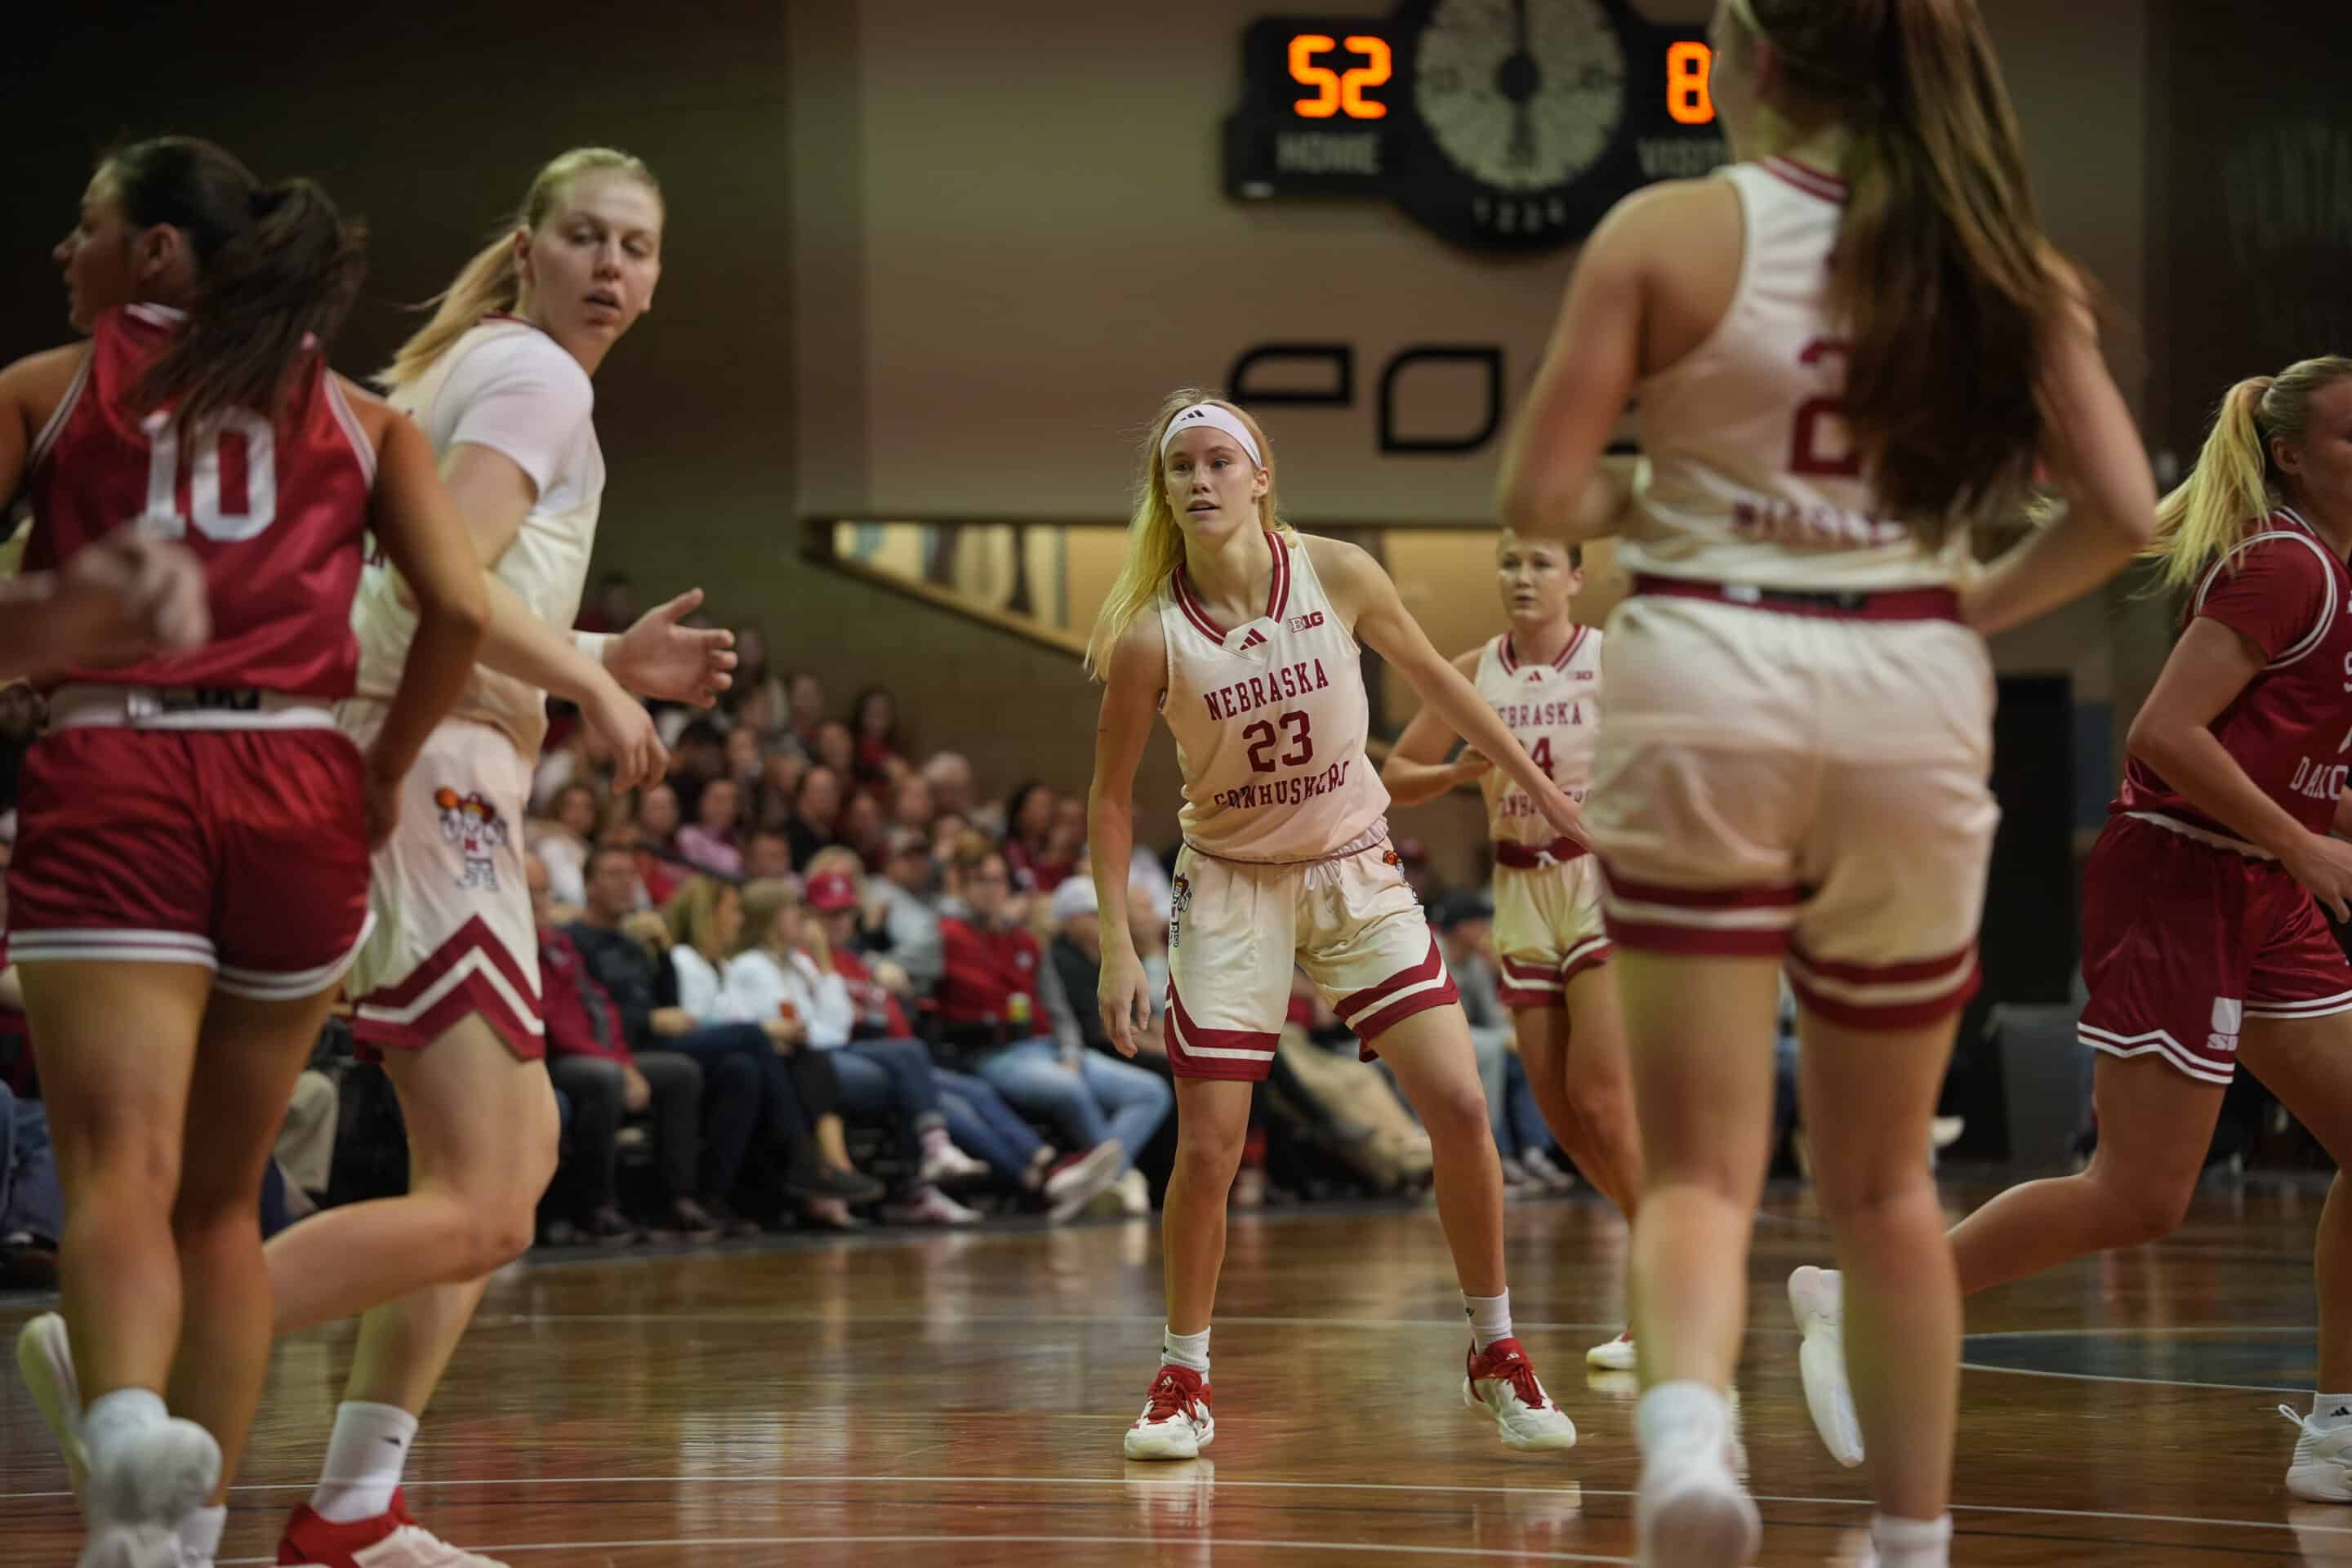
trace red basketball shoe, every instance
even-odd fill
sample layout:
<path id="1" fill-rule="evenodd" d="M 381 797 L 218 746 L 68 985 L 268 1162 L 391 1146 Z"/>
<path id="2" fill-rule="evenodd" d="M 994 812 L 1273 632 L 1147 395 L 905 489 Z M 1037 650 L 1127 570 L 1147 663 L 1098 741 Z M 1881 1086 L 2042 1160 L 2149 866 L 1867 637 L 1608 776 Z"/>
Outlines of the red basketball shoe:
<path id="1" fill-rule="evenodd" d="M 387 1512 L 352 1522 L 334 1522 L 322 1518 L 306 1504 L 297 1508 L 281 1538 L 277 1562 L 284 1568 L 507 1568 L 507 1564 L 448 1545 L 415 1522 L 405 1509 L 402 1492 L 396 1489 Z"/>

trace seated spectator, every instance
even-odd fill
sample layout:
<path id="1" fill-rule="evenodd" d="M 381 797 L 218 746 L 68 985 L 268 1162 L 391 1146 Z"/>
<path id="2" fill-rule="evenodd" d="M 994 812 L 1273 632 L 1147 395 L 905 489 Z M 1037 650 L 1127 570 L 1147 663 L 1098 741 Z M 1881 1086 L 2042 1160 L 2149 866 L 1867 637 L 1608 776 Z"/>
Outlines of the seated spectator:
<path id="1" fill-rule="evenodd" d="M 785 1058 L 793 1047 L 759 1025 L 740 1022 L 704 1025 L 675 1001 L 675 985 L 666 983 L 669 931 L 661 916 L 637 908 L 635 860 L 627 849 L 600 847 L 591 858 L 583 916 L 563 931 L 621 1014 L 623 1037 L 635 1053 L 670 1049 L 692 1058 L 703 1070 L 705 1086 L 701 1175 L 695 1189 L 702 1205 L 736 1235 L 760 1228 L 734 1215 L 757 1154 L 774 1165 L 778 1183 L 791 1198 L 844 1196 L 869 1189 L 827 1179 L 814 1144 L 811 1117 Z"/>
<path id="2" fill-rule="evenodd" d="M 791 877 L 794 869 L 788 836 L 781 830 L 762 827 L 752 830 L 746 837 L 742 859 L 742 875 L 747 881 Z"/>
<path id="3" fill-rule="evenodd" d="M 595 784 L 577 779 L 555 791 L 546 818 L 531 824 L 527 842 L 527 850 L 539 856 L 547 868 L 552 902 L 566 910 L 577 910 L 584 900 L 584 867 L 599 830 L 604 807 Z"/>
<path id="4" fill-rule="evenodd" d="M 940 913 L 932 887 L 934 868 L 929 840 L 921 830 L 904 826 L 893 829 L 887 838 L 881 874 L 867 884 L 868 896 L 859 945 L 863 952 L 887 955 L 905 972 L 914 997 L 928 998 L 935 990 L 946 966 Z"/>
<path id="5" fill-rule="evenodd" d="M 797 1152 L 803 1162 L 814 1150 L 817 1161 L 809 1184 L 842 1189 L 804 1200 L 803 1213 L 818 1223 L 838 1229 L 860 1228 L 846 1205 L 880 1199 L 885 1189 L 854 1169 L 839 1112 L 842 1090 L 838 1071 L 825 1052 L 809 1048 L 809 1019 L 793 1008 L 772 1010 L 755 1017 L 724 985 L 724 964 L 740 946 L 744 928 L 742 894 L 735 886 L 698 875 L 683 886 L 666 911 L 670 939 L 669 952 L 679 1007 L 703 1026 L 746 1021 L 760 1028 L 786 1065 L 771 1072 L 791 1078 L 805 1112 L 813 1142 Z"/>
<path id="6" fill-rule="evenodd" d="M 1055 793 L 1041 782 L 1030 781 L 1017 787 L 1005 803 L 1004 856 L 1020 889 L 1050 894 L 1070 872 L 1078 845 L 1068 846 L 1066 852 L 1058 852 L 1051 836 L 1056 808 Z"/>
<path id="7" fill-rule="evenodd" d="M 289 1185 L 289 1205 L 308 1214 L 323 1202 L 330 1186 L 340 1117 L 341 1093 L 334 1079 L 313 1067 L 299 1075 L 288 1113 L 272 1152 L 274 1161 Z M 294 1194 L 301 1194 L 302 1203 L 294 1204 Z"/>
<path id="8" fill-rule="evenodd" d="M 730 775 L 724 733 L 711 719 L 698 714 L 684 724 L 671 745 L 667 780 L 677 794 L 682 820 L 696 821 L 702 791 L 711 781 Z"/>
<path id="9" fill-rule="evenodd" d="M 600 633 L 623 633 L 632 626 L 637 618 L 632 578 L 625 572 L 611 569 L 601 575 L 588 605 L 582 609 L 574 624 L 579 630 Z"/>
<path id="10" fill-rule="evenodd" d="M 960 813 L 942 810 L 935 814 L 930 832 L 932 862 L 944 881 L 944 870 L 953 857 L 956 847 L 968 835 L 976 830 L 971 823 Z"/>
<path id="11" fill-rule="evenodd" d="M 676 841 L 680 858 L 696 868 L 724 878 L 738 879 L 743 874 L 743 859 L 736 840 L 738 786 L 731 775 L 706 781 L 697 805 L 695 824 L 679 829 Z"/>
<path id="12" fill-rule="evenodd" d="M 1060 883 L 1050 904 L 1054 933 L 1048 952 L 1058 982 L 1073 1014 L 1075 1025 L 1088 1049 L 1118 1054 L 1098 1006 L 1092 1005 L 1099 991 L 1101 953 L 1097 892 L 1090 876 L 1074 875 Z M 1172 1080 L 1162 1032 L 1156 1016 L 1153 1027 L 1138 1037 L 1138 1052 L 1133 1060 Z M 1139 951 L 1147 947 L 1144 931 L 1135 932 Z"/>
<path id="13" fill-rule="evenodd" d="M 922 766 L 921 774 L 927 784 L 932 800 L 934 816 L 941 813 L 950 813 L 968 820 L 972 807 L 972 772 L 968 759 L 957 752 L 943 751 L 931 755 Z"/>
<path id="14" fill-rule="evenodd" d="M 764 760 L 756 795 L 756 803 L 749 819 L 756 827 L 783 831 L 788 827 L 800 784 L 809 763 L 795 749 L 788 753 L 771 755 Z"/>
<path id="15" fill-rule="evenodd" d="M 762 749 L 760 731 L 747 724 L 740 722 L 726 733 L 724 752 L 728 775 L 736 781 L 740 800 L 748 808 L 755 800 L 767 759 Z"/>
<path id="16" fill-rule="evenodd" d="M 700 1171 L 703 1071 L 692 1058 L 677 1051 L 633 1052 L 621 1012 L 610 994 L 593 973 L 572 938 L 553 922 L 547 869 L 533 855 L 525 866 L 537 926 L 549 1075 L 572 1105 L 569 1152 L 556 1179 L 570 1192 L 568 1226 L 585 1239 L 602 1243 L 635 1241 L 641 1233 L 621 1211 L 618 1200 L 618 1136 L 625 1118 L 651 1112 L 655 1153 L 667 1199 L 661 1227 L 694 1237 L 718 1236 L 722 1226 L 694 1197 Z M 551 1242 L 572 1237 L 551 1234 Z"/>
<path id="17" fill-rule="evenodd" d="M 794 864 L 805 867 L 818 851 L 837 842 L 836 831 L 843 804 L 841 775 L 822 764 L 810 766 L 802 776 L 794 797 L 793 816 L 784 827 L 791 840 Z"/>
<path id="18" fill-rule="evenodd" d="M 1574 1186 L 1574 1179 L 1551 1162 L 1549 1152 L 1552 1141 L 1517 1058 L 1513 1021 L 1499 998 L 1499 973 L 1492 945 L 1493 905 L 1477 892 L 1455 891 L 1440 895 L 1428 912 L 1444 961 L 1462 996 L 1507 1186 L 1563 1191 Z"/>
<path id="19" fill-rule="evenodd" d="M 833 770 L 845 784 L 856 777 L 856 748 L 853 734 L 847 725 L 837 720 L 826 719 L 819 722 L 814 731 L 811 751 L 812 760 L 817 764 Z"/>
<path id="20" fill-rule="evenodd" d="M 762 737 L 772 732 L 788 739 L 790 712 L 786 689 L 771 665 L 767 642 L 762 629 L 749 624 L 737 627 L 735 647 L 739 660 L 732 687 L 721 705 L 739 729 Z"/>
<path id="21" fill-rule="evenodd" d="M 20 1098 L 4 1083 L 0 1083 L 0 1289 L 47 1289 L 55 1288 L 58 1249 L 63 1228 L 63 1204 L 44 1108 L 38 1100 Z"/>
<path id="22" fill-rule="evenodd" d="M 1011 876 L 1003 853 L 983 835 L 967 834 L 948 867 L 949 901 L 942 904 L 941 931 L 947 967 L 936 996 L 944 1045 L 971 1062 L 971 1068 L 1022 1112 L 1046 1120 L 1060 1129 L 1076 1148 L 1092 1152 L 1108 1143 L 1118 1146 L 1113 1182 L 1126 1171 L 1173 1108 L 1170 1088 L 1150 1070 L 1084 1047 L 1072 1014 L 1035 936 L 1013 920 Z"/>
<path id="23" fill-rule="evenodd" d="M 820 927 L 808 921 L 801 894 L 789 881 L 756 883 L 745 891 L 744 935 L 726 971 L 728 994 L 748 1017 L 789 1013 L 806 1023 L 808 1047 L 832 1053 L 845 1110 L 895 1124 L 914 1182 L 886 1214 L 901 1222 L 958 1225 L 976 1222 L 980 1215 L 947 1197 L 936 1184 L 983 1175 L 986 1167 L 953 1144 L 940 1103 L 928 1050 L 911 1037 L 856 1038 L 857 1009 Z M 831 871 L 811 879 L 811 896 L 844 900 L 855 910 L 856 892 L 845 875 Z M 840 1164 L 849 1163 L 845 1148 L 837 1152 Z"/>
<path id="24" fill-rule="evenodd" d="M 584 724 L 576 726 L 563 740 L 545 752 L 535 768 L 531 798 L 535 807 L 542 812 L 551 811 L 557 792 L 574 782 L 591 783 L 608 777 L 614 760 L 610 750 L 591 728 Z"/>
<path id="25" fill-rule="evenodd" d="M 677 857 L 675 838 L 680 826 L 679 801 L 674 787 L 666 783 L 657 783 L 644 789 L 639 795 L 635 823 L 637 832 L 636 868 L 648 896 L 656 906 L 666 906 L 691 872 Z"/>
<path id="26" fill-rule="evenodd" d="M 887 784 L 910 775 L 899 733 L 896 698 L 887 687 L 871 686 L 858 693 L 853 705 L 850 722 L 855 741 L 854 772 L 860 782 L 877 785 Z"/>
<path id="27" fill-rule="evenodd" d="M 843 811 L 838 830 L 838 844 L 855 851 L 862 870 L 879 867 L 885 852 L 886 816 L 880 803 L 872 793 L 861 789 L 849 796 Z"/>
<path id="28" fill-rule="evenodd" d="M 890 826 L 894 828 L 904 827 L 928 831 L 936 813 L 929 784 L 919 773 L 908 773 L 901 777 L 893 788 L 891 795 Z"/>
<path id="29" fill-rule="evenodd" d="M 786 683 L 789 729 L 803 749 L 814 755 L 817 727 L 824 718 L 825 696 L 822 684 L 814 674 L 803 670 L 793 675 Z"/>

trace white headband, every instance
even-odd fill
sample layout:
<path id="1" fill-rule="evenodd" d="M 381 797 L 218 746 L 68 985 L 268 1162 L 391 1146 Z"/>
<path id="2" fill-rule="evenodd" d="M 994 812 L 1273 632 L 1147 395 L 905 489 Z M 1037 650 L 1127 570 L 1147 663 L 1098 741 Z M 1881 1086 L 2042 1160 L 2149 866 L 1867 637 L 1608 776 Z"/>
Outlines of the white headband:
<path id="1" fill-rule="evenodd" d="M 1265 466 L 1255 442 L 1242 421 L 1221 405 L 1203 401 L 1188 406 L 1174 416 L 1168 425 L 1161 444 L 1162 456 L 1179 435 L 1186 429 L 1202 427 L 1216 429 L 1235 438 L 1258 469 Z"/>

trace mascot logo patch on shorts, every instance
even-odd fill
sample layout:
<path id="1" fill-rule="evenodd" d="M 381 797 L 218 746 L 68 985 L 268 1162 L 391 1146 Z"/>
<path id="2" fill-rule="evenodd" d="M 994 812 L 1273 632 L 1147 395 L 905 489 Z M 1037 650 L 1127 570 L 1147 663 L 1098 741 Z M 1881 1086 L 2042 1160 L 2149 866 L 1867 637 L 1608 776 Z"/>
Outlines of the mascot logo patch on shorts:
<path id="1" fill-rule="evenodd" d="M 499 890 L 493 854 L 508 841 L 508 830 L 494 806 L 478 792 L 460 796 L 454 789 L 445 786 L 436 791 L 434 800 L 439 811 L 444 838 L 458 847 L 465 872 L 457 884 L 461 888 L 495 892 Z"/>
<path id="2" fill-rule="evenodd" d="M 1403 862 L 1400 854 L 1393 847 L 1383 850 L 1382 859 L 1385 864 L 1392 868 L 1401 868 Z"/>
<path id="3" fill-rule="evenodd" d="M 1179 874 L 1172 880 L 1169 942 L 1171 951 L 1180 943 L 1182 917 L 1188 911 L 1192 890 L 1187 877 Z"/>

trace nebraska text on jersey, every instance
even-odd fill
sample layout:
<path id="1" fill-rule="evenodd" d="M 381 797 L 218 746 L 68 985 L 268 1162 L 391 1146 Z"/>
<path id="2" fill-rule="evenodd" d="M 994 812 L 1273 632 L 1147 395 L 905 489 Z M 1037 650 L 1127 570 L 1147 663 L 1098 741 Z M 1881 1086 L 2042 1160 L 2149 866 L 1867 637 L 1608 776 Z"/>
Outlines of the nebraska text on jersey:
<path id="1" fill-rule="evenodd" d="M 1211 719 L 1228 720 L 1254 710 L 1271 702 L 1328 688 L 1329 681 L 1319 658 L 1287 667 L 1263 677 L 1255 676 L 1205 694 L 1204 700 Z"/>

